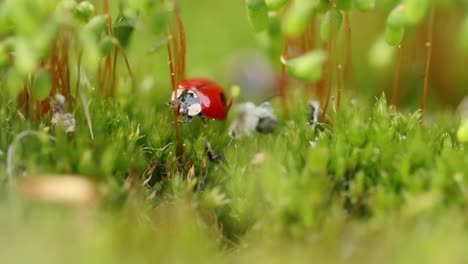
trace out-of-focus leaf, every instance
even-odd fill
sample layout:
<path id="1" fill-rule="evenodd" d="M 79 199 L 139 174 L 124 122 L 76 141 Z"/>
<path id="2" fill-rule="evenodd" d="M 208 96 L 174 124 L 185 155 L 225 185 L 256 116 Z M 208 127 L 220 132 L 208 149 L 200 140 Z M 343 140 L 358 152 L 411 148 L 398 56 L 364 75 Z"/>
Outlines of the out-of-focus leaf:
<path id="1" fill-rule="evenodd" d="M 126 48 L 128 45 L 133 32 L 134 32 L 134 22 L 126 16 L 125 16 L 121 14 L 116 18 L 116 22 L 114 24 L 114 34 L 123 48 Z"/>
<path id="2" fill-rule="evenodd" d="M 283 29 L 286 34 L 291 37 L 298 37 L 307 27 L 312 17 L 312 13 L 314 5 L 313 1 L 305 0 L 295 0 L 285 15 L 283 26 Z"/>
<path id="3" fill-rule="evenodd" d="M 322 66 L 326 59 L 326 55 L 324 51 L 320 50 L 316 50 L 307 53 L 295 58 L 284 61 L 288 74 L 298 80 L 306 82 L 313 82 L 317 81 L 321 78 L 322 74 Z"/>
<path id="4" fill-rule="evenodd" d="M 279 9 L 286 5 L 286 3 L 289 1 L 287 0 L 265 0 L 267 5 L 268 9 L 274 11 Z"/>
<path id="5" fill-rule="evenodd" d="M 34 81 L 31 92 L 33 97 L 37 100 L 43 100 L 47 98 L 50 94 L 52 87 L 52 81 L 50 76 L 48 72 L 44 69 L 40 69 L 36 72 L 35 76 Z"/>
<path id="6" fill-rule="evenodd" d="M 268 26 L 268 8 L 266 4 L 265 0 L 246 0 L 247 12 L 249 21 L 252 28 L 255 32 L 260 32 L 265 30 Z"/>
<path id="7" fill-rule="evenodd" d="M 392 46 L 396 46 L 400 44 L 404 36 L 405 30 L 405 29 L 403 26 L 397 27 L 389 25 L 388 24 L 385 28 L 385 37 L 388 44 Z"/>
<path id="8" fill-rule="evenodd" d="M 327 12 L 322 18 L 320 29 L 320 33 L 321 39 L 325 41 L 329 40 L 330 36 L 330 30 L 334 30 L 335 34 L 340 30 L 342 24 L 343 18 L 342 13 L 333 9 Z M 329 24 L 332 23 L 332 25 Z"/>
<path id="9" fill-rule="evenodd" d="M 367 12 L 372 10 L 374 9 L 376 4 L 376 0 L 354 0 L 353 5 L 359 10 L 363 12 Z"/>

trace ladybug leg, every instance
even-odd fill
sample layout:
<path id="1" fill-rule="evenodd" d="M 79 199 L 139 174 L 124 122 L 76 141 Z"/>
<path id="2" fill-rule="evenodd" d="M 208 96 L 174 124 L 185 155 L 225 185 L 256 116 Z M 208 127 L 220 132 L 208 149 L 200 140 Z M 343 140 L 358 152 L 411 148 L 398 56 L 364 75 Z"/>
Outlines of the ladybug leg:
<path id="1" fill-rule="evenodd" d="M 188 124 L 192 122 L 193 117 L 191 116 L 186 116 L 186 120 L 179 120 L 179 124 Z"/>
<path id="2" fill-rule="evenodd" d="M 205 116 L 201 115 L 200 116 L 201 120 L 205 129 L 206 128 L 208 127 L 207 122 L 207 118 Z"/>

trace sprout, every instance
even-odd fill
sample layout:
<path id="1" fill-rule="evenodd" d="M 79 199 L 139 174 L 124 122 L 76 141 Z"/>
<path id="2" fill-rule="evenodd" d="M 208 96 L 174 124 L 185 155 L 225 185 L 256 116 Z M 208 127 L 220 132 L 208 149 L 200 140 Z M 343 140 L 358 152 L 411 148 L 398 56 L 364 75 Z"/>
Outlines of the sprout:
<path id="1" fill-rule="evenodd" d="M 403 0 L 404 10 L 404 16 L 407 23 L 408 24 L 413 25 L 419 23 L 425 16 L 427 12 L 428 6 L 428 0 Z"/>
<path id="2" fill-rule="evenodd" d="M 376 4 L 376 0 L 354 0 L 354 6 L 359 10 L 363 12 L 367 12 L 372 10 L 374 9 Z"/>
<path id="3" fill-rule="evenodd" d="M 392 61 L 394 56 L 394 51 L 395 49 L 387 44 L 384 36 L 380 36 L 374 43 L 371 48 L 370 50 L 369 57 L 369 64 L 375 68 L 380 69 L 387 67 Z"/>
<path id="4" fill-rule="evenodd" d="M 350 11 L 352 8 L 353 4 L 352 0 L 337 0 L 335 1 L 336 7 L 337 9 L 345 11 Z"/>
<path id="5" fill-rule="evenodd" d="M 94 39 L 99 39 L 100 37 L 104 32 L 106 24 L 106 18 L 103 16 L 95 16 L 86 24 L 84 28 L 86 32 L 87 32 L 93 36 L 96 38 Z"/>
<path id="6" fill-rule="evenodd" d="M 287 0 L 265 0 L 267 6 L 269 10 L 274 11 L 275 11 L 283 7 L 289 1 Z"/>
<path id="7" fill-rule="evenodd" d="M 284 26 L 283 29 L 286 34 L 291 37 L 297 37 L 304 32 L 308 25 L 312 16 L 313 5 L 313 1 L 305 0 L 297 0 L 293 2 L 293 5 L 288 10 L 285 16 Z"/>
<path id="8" fill-rule="evenodd" d="M 268 8 L 265 2 L 265 0 L 246 0 L 248 18 L 251 25 L 251 26 L 255 32 L 260 32 L 265 30 L 268 26 Z"/>
<path id="9" fill-rule="evenodd" d="M 386 28 L 385 29 L 385 38 L 388 44 L 392 46 L 396 46 L 400 44 L 402 40 L 404 35 L 405 29 L 403 26 L 397 27 L 392 26 L 387 24 Z"/>
<path id="10" fill-rule="evenodd" d="M 52 87 L 52 80 L 48 72 L 44 69 L 39 69 L 35 75 L 35 77 L 31 92 L 33 97 L 37 100 L 43 100 L 47 98 L 50 94 Z"/>
<path id="11" fill-rule="evenodd" d="M 460 29 L 459 38 L 459 44 L 461 49 L 466 53 L 468 53 L 468 16 L 466 16 Z"/>
<path id="12" fill-rule="evenodd" d="M 394 27 L 401 27 L 405 26 L 406 22 L 405 14 L 404 12 L 405 8 L 404 6 L 400 4 L 401 5 L 397 5 L 390 13 L 387 19 L 387 25 Z"/>
<path id="13" fill-rule="evenodd" d="M 322 74 L 322 65 L 325 61 L 327 56 L 324 51 L 320 50 L 315 50 L 302 55 L 302 56 L 287 60 L 282 59 L 283 64 L 284 64 L 289 75 L 301 81 L 306 82 L 313 82 L 317 81 L 321 78 Z"/>
<path id="14" fill-rule="evenodd" d="M 275 66 L 279 66 L 278 58 L 283 50 L 284 36 L 281 29 L 281 24 L 279 18 L 276 16 L 270 16 L 270 21 L 269 26 L 267 30 L 257 35 L 258 40 L 260 44 L 265 51 L 267 55 L 270 60 Z"/>
<path id="15" fill-rule="evenodd" d="M 94 7 L 91 3 L 87 1 L 83 1 L 74 7 L 73 12 L 76 18 L 81 21 L 86 22 L 91 18 L 94 12 Z"/>
<path id="16" fill-rule="evenodd" d="M 336 33 L 340 29 L 343 19 L 342 13 L 333 9 L 331 10 L 330 10 L 323 16 L 321 25 L 320 30 L 320 35 L 322 39 L 322 40 L 326 41 L 329 39 L 330 35 L 330 28 L 335 27 L 333 29 Z M 331 27 L 330 25 L 330 21 L 334 24 Z"/>
<path id="17" fill-rule="evenodd" d="M 105 36 L 100 40 L 99 45 L 100 52 L 102 56 L 105 56 L 112 52 L 112 51 L 117 44 L 118 44 L 118 40 L 116 38 L 109 36 Z"/>
<path id="18" fill-rule="evenodd" d="M 123 15 L 119 15 L 116 20 L 114 24 L 114 32 L 116 37 L 123 48 L 127 47 L 131 36 L 134 30 L 134 26 L 135 22 L 133 19 L 129 19 L 127 16 Z"/>

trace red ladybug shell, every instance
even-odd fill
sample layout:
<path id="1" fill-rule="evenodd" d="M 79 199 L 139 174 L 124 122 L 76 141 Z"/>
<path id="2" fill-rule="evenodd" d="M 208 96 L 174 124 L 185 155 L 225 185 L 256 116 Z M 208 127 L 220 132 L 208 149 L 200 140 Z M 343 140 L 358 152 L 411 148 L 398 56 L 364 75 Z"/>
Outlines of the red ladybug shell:
<path id="1" fill-rule="evenodd" d="M 222 87 L 214 82 L 208 79 L 202 78 L 192 78 L 181 81 L 178 86 L 179 90 L 181 88 L 195 92 L 199 99 L 201 104 L 202 114 L 204 117 L 212 119 L 225 119 L 227 115 L 228 111 L 230 107 L 230 103 L 228 103 L 226 95 Z"/>

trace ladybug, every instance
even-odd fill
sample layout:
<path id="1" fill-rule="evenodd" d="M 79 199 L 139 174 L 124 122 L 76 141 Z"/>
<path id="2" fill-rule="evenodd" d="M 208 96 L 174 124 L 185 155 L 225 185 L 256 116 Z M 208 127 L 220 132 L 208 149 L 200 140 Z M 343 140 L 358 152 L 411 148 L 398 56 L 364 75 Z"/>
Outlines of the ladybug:
<path id="1" fill-rule="evenodd" d="M 179 120 L 179 123 L 186 124 L 191 122 L 194 116 L 200 116 L 204 120 L 205 118 L 209 119 L 224 120 L 226 117 L 231 105 L 231 101 L 228 102 L 226 95 L 222 87 L 209 79 L 203 78 L 191 78 L 179 82 L 176 94 L 172 93 L 170 105 L 174 108 L 173 102 L 176 95 L 177 97 L 179 112 L 181 116 L 186 117 L 186 121 Z"/>

